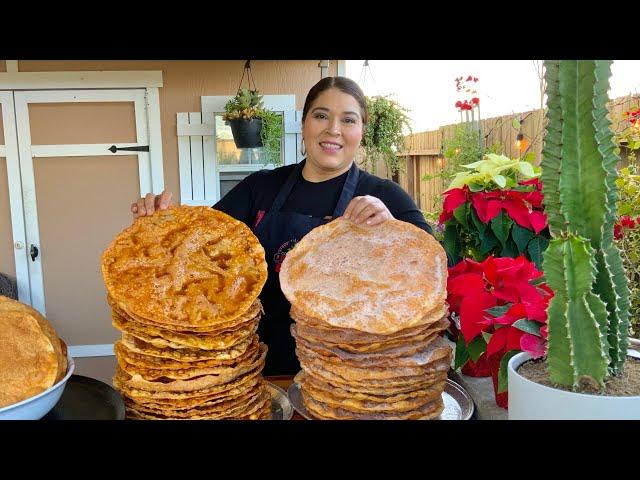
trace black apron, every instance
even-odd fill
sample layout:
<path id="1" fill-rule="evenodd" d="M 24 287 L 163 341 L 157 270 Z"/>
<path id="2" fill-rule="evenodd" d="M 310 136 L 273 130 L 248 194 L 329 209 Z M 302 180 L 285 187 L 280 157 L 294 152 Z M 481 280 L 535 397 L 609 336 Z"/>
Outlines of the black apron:
<path id="1" fill-rule="evenodd" d="M 305 159 L 294 169 L 277 195 L 271 208 L 266 214 L 259 212 L 253 231 L 264 248 L 268 265 L 268 278 L 260 296 L 265 313 L 260 322 L 258 332 L 261 341 L 267 344 L 268 350 L 263 375 L 295 375 L 301 368 L 295 353 L 295 342 L 290 331 L 291 320 L 290 315 L 290 304 L 281 291 L 279 277 L 280 266 L 287 252 L 312 229 L 342 215 L 353 197 L 358 180 L 359 171 L 354 161 L 349 171 L 339 199 L 331 218 L 321 218 L 297 213 L 280 211 L 302 173 Z"/>

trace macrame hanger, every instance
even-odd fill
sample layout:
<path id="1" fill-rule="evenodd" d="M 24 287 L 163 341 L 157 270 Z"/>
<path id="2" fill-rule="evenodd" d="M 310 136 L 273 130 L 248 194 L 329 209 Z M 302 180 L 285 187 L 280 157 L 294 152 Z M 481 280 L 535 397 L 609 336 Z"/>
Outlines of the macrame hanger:
<path id="1" fill-rule="evenodd" d="M 244 67 L 243 72 L 238 89 L 239 92 L 241 88 L 243 80 L 244 80 L 245 74 L 247 75 L 247 83 L 249 90 L 252 90 L 251 85 L 252 82 L 253 84 L 253 91 L 257 90 L 254 78 L 253 77 L 251 69 L 251 60 L 246 60 Z"/>

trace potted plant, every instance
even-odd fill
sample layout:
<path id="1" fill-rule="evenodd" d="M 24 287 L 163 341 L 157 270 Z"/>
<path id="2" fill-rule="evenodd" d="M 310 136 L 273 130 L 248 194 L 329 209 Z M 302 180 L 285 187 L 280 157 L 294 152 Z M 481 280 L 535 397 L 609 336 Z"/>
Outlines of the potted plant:
<path id="1" fill-rule="evenodd" d="M 456 174 L 444 196 L 442 212 L 438 220 L 439 227 L 444 228 L 443 245 L 453 266 L 449 271 L 448 291 L 452 288 L 461 262 L 482 262 L 490 256 L 515 258 L 524 255 L 528 261 L 533 261 L 537 269 L 541 269 L 542 253 L 548 244 L 549 235 L 546 216 L 542 210 L 542 185 L 537 178 L 539 171 L 528 162 L 490 153 L 485 155 L 483 160 L 460 166 L 466 169 Z M 497 368 L 502 354 L 493 356 L 492 360 L 485 352 L 487 344 L 482 336 L 463 338 L 474 342 L 467 348 L 455 324 L 467 321 L 459 317 L 452 307 L 452 325 L 449 330 L 456 343 L 456 369 L 460 366 L 463 374 L 474 377 L 494 376 L 494 387 L 498 387 L 496 382 Z M 501 383 L 500 390 L 495 392 L 497 403 L 506 408 L 506 387 Z M 493 331 L 493 324 L 487 323 L 483 332 L 490 335 Z M 491 281 L 487 280 L 487 291 L 492 291 Z M 502 378 L 506 379 L 506 368 L 502 368 Z M 493 369 L 490 360 L 494 362 Z"/>
<path id="2" fill-rule="evenodd" d="M 236 148 L 264 148 L 269 163 L 276 165 L 280 164 L 281 141 L 283 132 L 281 115 L 264 108 L 263 97 L 257 89 L 240 88 L 236 95 L 226 103 L 223 118 L 231 128 Z"/>
<path id="3" fill-rule="evenodd" d="M 473 376 L 492 376 L 496 403 L 503 408 L 508 406 L 506 362 L 515 354 L 525 350 L 535 358 L 544 355 L 546 337 L 546 308 L 553 293 L 540 279 L 543 273 L 522 255 L 517 258 L 490 256 L 481 262 L 465 259 L 449 270 L 447 286 L 448 300 L 455 328 L 460 331 L 457 336 L 454 369 L 463 366 L 462 373 Z M 464 369 L 473 361 L 471 371 Z"/>
<path id="4" fill-rule="evenodd" d="M 258 148 L 263 146 L 261 138 L 262 120 L 258 115 L 263 107 L 263 97 L 258 90 L 252 90 L 245 88 L 240 88 L 234 97 L 226 103 L 223 118 L 231 128 L 235 144 L 237 148 Z"/>
<path id="5" fill-rule="evenodd" d="M 471 258 L 479 262 L 491 255 L 514 258 L 523 254 L 541 268 L 542 254 L 548 243 L 549 235 L 546 216 L 542 207 L 542 185 L 538 179 L 539 171 L 528 162 L 490 153 L 485 155 L 483 160 L 461 166 L 467 170 L 457 173 L 444 195 L 443 209 L 438 221 L 444 228 L 444 247 L 452 263 L 456 264 L 464 258 Z"/>
<path id="6" fill-rule="evenodd" d="M 640 175 L 636 174 L 637 166 L 633 163 L 619 170 L 619 177 L 616 181 L 621 196 L 617 206 L 618 221 L 614 224 L 614 240 L 621 252 L 622 259 L 629 283 L 630 297 L 630 345 L 640 346 L 640 340 L 636 340 L 640 335 L 640 207 Z"/>
<path id="7" fill-rule="evenodd" d="M 392 174 L 399 172 L 402 164 L 396 153 L 404 149 L 405 135 L 402 128 L 406 127 L 411 133 L 411 128 L 407 114 L 407 110 L 399 104 L 386 96 L 367 97 L 367 104 L 369 120 L 363 136 L 363 143 L 365 154 L 365 161 L 375 174 L 377 161 L 381 159 L 385 161 L 388 169 Z"/>
<path id="8" fill-rule="evenodd" d="M 640 346 L 640 297 L 640 174 L 638 170 L 637 153 L 640 149 L 640 107 L 636 107 L 624 112 L 624 127 L 615 135 L 616 149 L 617 154 L 624 150 L 628 165 L 618 170 L 619 176 L 616 182 L 619 192 L 619 200 L 617 204 L 618 220 L 614 226 L 614 238 L 616 245 L 620 248 L 624 267 L 629 281 L 630 297 L 630 344 L 636 347 Z"/>
<path id="9" fill-rule="evenodd" d="M 542 170 L 544 201 L 552 239 L 542 258 L 545 278 L 554 293 L 547 311 L 548 340 L 546 359 L 532 362 L 528 353 L 516 354 L 508 363 L 509 419 L 640 419 L 640 393 L 629 388 L 638 374 L 637 361 L 628 357 L 629 291 L 619 251 L 613 239 L 617 195 L 615 169 L 620 157 L 615 153 L 607 106 L 611 61 L 545 61 L 547 90 L 546 135 L 544 140 Z M 623 392 L 614 388 L 627 388 Z"/>

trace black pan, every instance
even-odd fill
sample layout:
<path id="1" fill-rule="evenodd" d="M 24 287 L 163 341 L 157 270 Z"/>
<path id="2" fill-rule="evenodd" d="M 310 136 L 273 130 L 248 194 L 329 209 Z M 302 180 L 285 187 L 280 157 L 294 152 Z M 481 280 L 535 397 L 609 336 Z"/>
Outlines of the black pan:
<path id="1" fill-rule="evenodd" d="M 117 391 L 105 383 L 92 378 L 78 375 L 72 375 L 67 382 L 65 389 L 60 399 L 53 409 L 45 416 L 42 420 L 125 420 L 125 408 L 123 399 Z"/>

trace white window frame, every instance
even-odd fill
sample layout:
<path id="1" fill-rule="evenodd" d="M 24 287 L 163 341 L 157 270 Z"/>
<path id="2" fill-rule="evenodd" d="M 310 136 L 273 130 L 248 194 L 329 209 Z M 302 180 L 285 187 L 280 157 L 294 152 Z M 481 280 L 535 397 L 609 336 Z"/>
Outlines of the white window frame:
<path id="1" fill-rule="evenodd" d="M 203 123 L 211 123 L 213 127 L 213 133 L 209 136 L 203 138 L 205 186 L 209 184 L 208 179 L 212 179 L 212 188 L 206 188 L 207 194 L 204 200 L 206 204 L 212 205 L 220 199 L 220 172 L 236 172 L 241 173 L 258 171 L 267 168 L 274 168 L 274 165 L 255 164 L 247 165 L 218 165 L 215 144 L 216 132 L 214 115 L 224 113 L 224 105 L 234 96 L 201 96 L 201 103 Z M 296 117 L 296 99 L 294 94 L 288 95 L 263 95 L 264 108 L 277 112 L 283 112 L 284 132 L 283 152 L 284 164 L 292 164 L 298 161 L 297 151 L 299 142 L 300 122 Z"/>

